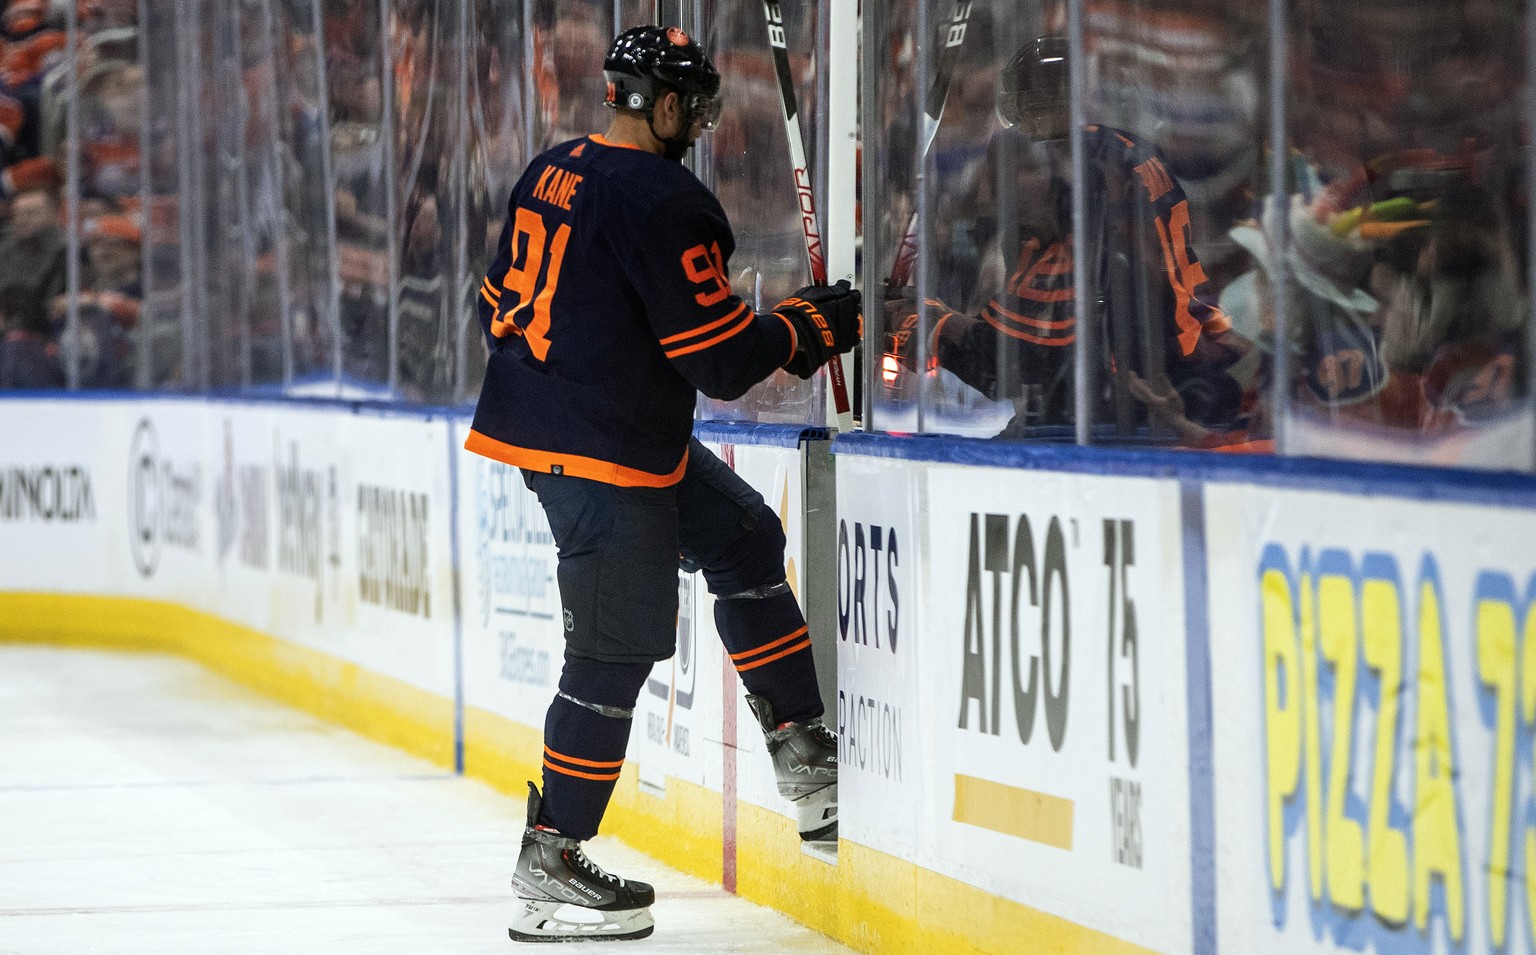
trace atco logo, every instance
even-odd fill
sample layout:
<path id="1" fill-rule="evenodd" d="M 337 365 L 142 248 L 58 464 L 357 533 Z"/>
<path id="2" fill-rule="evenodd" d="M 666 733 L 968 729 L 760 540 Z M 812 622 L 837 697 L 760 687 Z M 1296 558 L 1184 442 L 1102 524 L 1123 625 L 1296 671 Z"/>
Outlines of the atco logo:
<path id="1" fill-rule="evenodd" d="M 138 423 L 130 446 L 129 483 L 130 545 L 135 565 L 143 577 L 151 577 L 157 569 L 163 547 L 168 546 L 196 552 L 199 545 L 198 507 L 201 499 L 201 478 L 199 465 L 192 464 L 180 471 L 161 455 L 157 433 L 152 420 L 145 418 Z"/>

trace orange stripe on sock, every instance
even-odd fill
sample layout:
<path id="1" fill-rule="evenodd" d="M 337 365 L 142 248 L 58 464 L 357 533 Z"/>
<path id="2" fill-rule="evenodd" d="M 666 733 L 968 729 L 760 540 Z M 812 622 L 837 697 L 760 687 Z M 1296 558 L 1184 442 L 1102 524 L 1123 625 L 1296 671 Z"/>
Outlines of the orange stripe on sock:
<path id="1" fill-rule="evenodd" d="M 569 769 L 553 763 L 546 759 L 543 764 L 545 768 L 565 775 L 596 781 L 617 781 L 620 777 L 620 773 L 616 772 L 611 774 L 592 774 Z"/>
<path id="2" fill-rule="evenodd" d="M 732 660 L 739 660 L 762 653 L 784 644 L 806 633 L 808 629 L 808 624 L 787 635 L 767 644 L 753 649 L 730 655 Z"/>
<path id="3" fill-rule="evenodd" d="M 770 663 L 792 654 L 811 647 L 811 641 L 808 636 L 803 642 L 771 656 L 742 665 L 737 666 L 738 673 L 743 673 L 747 671 Z"/>
<path id="4" fill-rule="evenodd" d="M 623 766 L 624 760 L 608 761 L 591 761 L 568 756 L 554 751 L 546 745 L 544 751 L 546 755 L 572 764 L 596 768 L 617 768 Z"/>

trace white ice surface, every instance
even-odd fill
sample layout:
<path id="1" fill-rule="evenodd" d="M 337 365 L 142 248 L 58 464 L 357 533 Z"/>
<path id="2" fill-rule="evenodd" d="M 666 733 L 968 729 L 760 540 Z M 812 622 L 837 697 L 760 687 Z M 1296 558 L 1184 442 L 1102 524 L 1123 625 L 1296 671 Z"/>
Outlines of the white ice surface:
<path id="1" fill-rule="evenodd" d="M 409 953 L 546 952 L 546 947 L 512 943 L 505 934 L 513 905 L 508 882 L 525 811 L 523 802 L 253 694 L 191 662 L 167 656 L 0 646 L 0 953 Z M 590 845 L 590 856 L 610 871 L 656 884 L 656 933 L 646 941 L 583 943 L 575 952 L 791 954 L 850 951 L 776 913 L 671 870 L 609 838 Z"/>

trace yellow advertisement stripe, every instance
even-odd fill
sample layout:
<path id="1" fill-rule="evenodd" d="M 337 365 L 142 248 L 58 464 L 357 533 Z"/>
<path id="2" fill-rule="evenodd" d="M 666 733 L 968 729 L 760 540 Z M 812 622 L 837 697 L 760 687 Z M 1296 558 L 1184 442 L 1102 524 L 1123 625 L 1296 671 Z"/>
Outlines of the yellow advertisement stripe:
<path id="1" fill-rule="evenodd" d="M 953 820 L 1070 851 L 1072 847 L 1074 805 L 1071 800 L 978 778 L 956 774 Z"/>
<path id="2" fill-rule="evenodd" d="M 453 763 L 453 701 L 324 653 L 284 641 L 216 616 L 160 600 L 75 594 L 0 592 L 0 641 L 123 651 L 172 652 L 189 658 L 264 695 L 451 769 Z"/>

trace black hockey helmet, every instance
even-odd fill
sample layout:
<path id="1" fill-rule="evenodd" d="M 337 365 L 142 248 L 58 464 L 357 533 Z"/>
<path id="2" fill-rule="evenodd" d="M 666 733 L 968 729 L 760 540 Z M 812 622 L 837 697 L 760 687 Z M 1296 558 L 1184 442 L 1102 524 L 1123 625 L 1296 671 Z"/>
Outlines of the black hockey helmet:
<path id="1" fill-rule="evenodd" d="M 720 117 L 720 74 L 700 45 L 679 27 L 652 26 L 634 27 L 618 36 L 605 56 L 604 73 L 607 84 L 606 106 L 649 113 L 658 98 L 670 90 L 678 92 L 689 123 L 700 122 L 705 129 L 714 129 Z"/>
<path id="2" fill-rule="evenodd" d="M 1058 36 L 1043 36 L 1026 43 L 1006 64 L 999 79 L 997 110 L 1000 117 L 1008 127 L 1023 125 L 1028 117 L 1045 113 L 1064 113 L 1070 109 L 1069 45 L 1065 37 Z"/>

